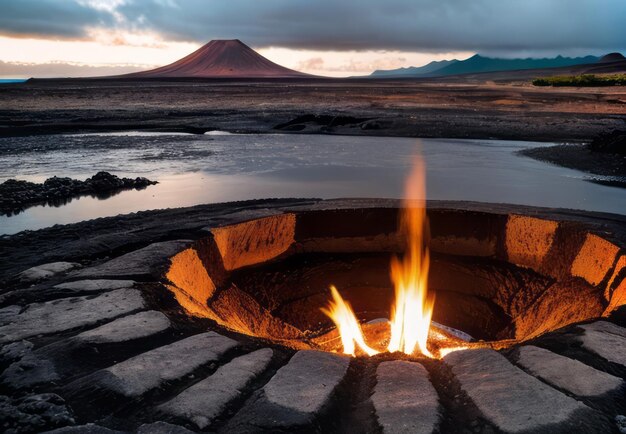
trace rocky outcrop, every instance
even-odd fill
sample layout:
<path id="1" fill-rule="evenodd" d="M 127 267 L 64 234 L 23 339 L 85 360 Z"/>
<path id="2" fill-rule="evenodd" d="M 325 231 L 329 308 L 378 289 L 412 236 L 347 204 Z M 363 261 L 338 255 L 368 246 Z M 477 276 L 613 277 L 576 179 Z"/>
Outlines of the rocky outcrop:
<path id="1" fill-rule="evenodd" d="M 40 184 L 21 180 L 9 179 L 0 185 L 0 215 L 19 213 L 26 207 L 45 203 L 51 205 L 60 204 L 70 199 L 85 195 L 93 195 L 104 198 L 123 190 L 132 189 L 142 189 L 158 183 L 144 177 L 130 178 L 121 178 L 107 172 L 102 171 L 97 173 L 92 177 L 82 181 L 66 177 L 52 177 Z"/>

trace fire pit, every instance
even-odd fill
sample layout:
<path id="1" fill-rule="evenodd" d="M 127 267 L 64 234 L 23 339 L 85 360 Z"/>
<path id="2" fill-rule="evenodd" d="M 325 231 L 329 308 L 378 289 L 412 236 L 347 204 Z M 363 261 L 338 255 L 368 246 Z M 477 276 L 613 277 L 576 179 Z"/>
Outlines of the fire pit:
<path id="1" fill-rule="evenodd" d="M 406 196 L 402 208 L 287 213 L 212 230 L 212 235 L 174 257 L 167 275 L 178 300 L 192 314 L 207 317 L 234 331 L 280 342 L 295 348 L 314 348 L 348 354 L 372 356 L 382 352 L 439 357 L 463 349 L 486 347 L 499 349 L 561 327 L 610 313 L 615 304 L 609 305 L 613 276 L 608 276 L 620 248 L 608 240 L 575 227 L 533 217 L 481 215 L 451 211 L 426 213 L 425 169 L 422 160 L 417 158 L 406 185 Z"/>
<path id="2" fill-rule="evenodd" d="M 134 232 L 148 244 L 138 248 L 126 231 L 121 239 L 129 244 L 113 256 L 32 285 L 22 284 L 6 293 L 0 337 L 4 342 L 2 384 L 11 389 L 7 413 L 22 409 L 14 424 L 52 428 L 93 423 L 131 432 L 186 428 L 228 433 L 273 432 L 580 432 L 612 432 L 623 422 L 626 334 L 623 305 L 626 301 L 625 225 L 621 216 L 518 206 L 454 202 L 411 203 L 385 199 L 268 201 L 207 206 L 165 213 Z M 106 248 L 106 228 L 87 237 L 92 249 Z M 45 407 L 65 417 L 48 421 L 31 415 Z M 58 241 L 68 253 L 75 242 Z M 413 334 L 426 324 L 430 332 Z M 87 233 L 80 224 L 71 231 Z"/>
<path id="3" fill-rule="evenodd" d="M 382 318 L 390 318 L 395 296 L 389 266 L 392 258 L 406 251 L 406 237 L 398 223 L 402 210 L 398 208 L 343 209 L 295 211 L 212 229 L 211 234 L 173 257 L 166 275 L 177 300 L 191 315 L 209 318 L 229 329 L 296 348 L 313 348 L 342 352 L 342 346 L 333 321 L 322 312 L 331 299 L 330 286 L 334 285 L 353 309 L 368 342 L 379 352 L 389 338 L 388 326 Z M 434 208 L 427 211 L 430 227 L 430 271 L 427 282 L 429 293 L 435 298 L 432 321 L 472 336 L 475 344 L 464 342 L 465 335 L 436 326 L 430 329 L 440 332 L 455 345 L 504 347 L 577 322 L 608 315 L 618 305 L 617 276 L 611 274 L 620 248 L 600 235 L 588 231 L 583 225 L 520 215 Z M 357 346 L 356 355 L 364 355 L 363 349 Z"/>

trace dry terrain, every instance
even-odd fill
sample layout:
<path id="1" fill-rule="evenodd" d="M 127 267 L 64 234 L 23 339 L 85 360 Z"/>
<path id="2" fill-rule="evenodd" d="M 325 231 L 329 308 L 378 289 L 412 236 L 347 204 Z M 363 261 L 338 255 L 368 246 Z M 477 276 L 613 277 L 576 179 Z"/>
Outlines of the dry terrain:
<path id="1" fill-rule="evenodd" d="M 34 81 L 21 85 L 0 85 L 0 136 L 40 134 L 101 130 L 141 129 L 200 132 L 217 129 L 239 132 L 290 132 L 422 137 L 487 138 L 568 142 L 588 140 L 603 132 L 626 127 L 626 88 L 536 88 L 524 82 L 514 83 L 476 82 L 454 83 L 431 80 L 397 80 L 393 81 L 365 80 L 190 80 L 165 81 L 83 80 Z"/>

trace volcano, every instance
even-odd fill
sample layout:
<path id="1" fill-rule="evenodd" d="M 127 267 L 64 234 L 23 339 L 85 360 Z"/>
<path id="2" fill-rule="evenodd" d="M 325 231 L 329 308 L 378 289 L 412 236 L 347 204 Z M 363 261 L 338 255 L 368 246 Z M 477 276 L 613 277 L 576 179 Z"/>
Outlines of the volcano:
<path id="1" fill-rule="evenodd" d="M 303 78 L 312 76 L 279 65 L 267 59 L 239 40 L 213 40 L 187 56 L 171 64 L 151 70 L 123 75 L 124 78 L 182 78 L 186 77 L 205 78 Z"/>

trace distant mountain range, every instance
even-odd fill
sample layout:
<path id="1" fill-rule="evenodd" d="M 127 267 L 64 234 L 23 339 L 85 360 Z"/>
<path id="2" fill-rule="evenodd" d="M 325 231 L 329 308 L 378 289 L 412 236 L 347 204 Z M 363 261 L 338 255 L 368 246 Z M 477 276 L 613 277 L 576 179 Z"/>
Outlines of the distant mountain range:
<path id="1" fill-rule="evenodd" d="M 387 70 L 377 70 L 370 74 L 371 77 L 404 77 L 425 76 L 433 73 L 446 67 L 459 62 L 457 59 L 451 60 L 433 61 L 421 67 L 405 67 L 397 69 Z"/>
<path id="2" fill-rule="evenodd" d="M 477 54 L 463 61 L 453 60 L 435 61 L 421 67 L 413 67 L 390 70 L 376 70 L 368 77 L 377 78 L 415 78 L 438 77 L 465 74 L 538 69 L 567 67 L 571 66 L 622 61 L 626 59 L 619 53 L 612 53 L 602 57 L 590 56 L 572 58 L 560 56 L 553 58 L 547 58 L 535 59 L 531 58 L 521 59 L 506 59 L 485 57 Z"/>

